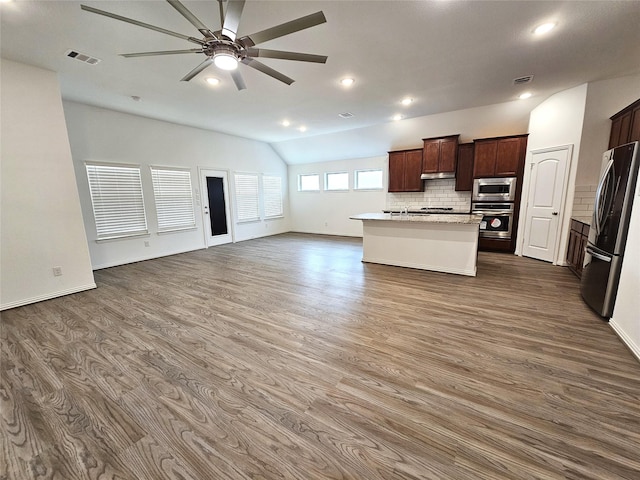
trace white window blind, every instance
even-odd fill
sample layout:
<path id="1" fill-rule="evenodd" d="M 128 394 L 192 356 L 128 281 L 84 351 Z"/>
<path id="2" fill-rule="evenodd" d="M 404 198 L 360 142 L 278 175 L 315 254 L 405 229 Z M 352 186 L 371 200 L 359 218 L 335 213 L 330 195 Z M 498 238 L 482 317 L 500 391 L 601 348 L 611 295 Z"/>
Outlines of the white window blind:
<path id="1" fill-rule="evenodd" d="M 282 181 L 280 177 L 276 176 L 263 175 L 263 182 L 264 212 L 265 219 L 266 218 L 278 217 L 283 215 L 282 188 Z"/>
<path id="2" fill-rule="evenodd" d="M 371 170 L 361 170 L 355 171 L 355 175 L 354 188 L 358 190 L 361 189 L 383 189 L 383 173 L 381 169 L 373 169 Z"/>
<path id="3" fill-rule="evenodd" d="M 320 187 L 320 176 L 317 174 L 300 174 L 298 178 L 298 187 L 299 191 L 319 191 Z"/>
<path id="4" fill-rule="evenodd" d="M 141 181 L 140 167 L 136 166 L 97 164 L 86 164 L 88 178 L 98 240 L 131 236 L 148 233 Z"/>
<path id="5" fill-rule="evenodd" d="M 243 222 L 259 220 L 260 216 L 259 211 L 258 174 L 235 174 L 235 185 L 237 212 L 237 218 L 238 222 Z"/>
<path id="6" fill-rule="evenodd" d="M 151 167 L 152 178 L 158 226 L 158 231 L 163 232 L 194 228 L 196 224 L 192 192 L 191 175 L 190 170 L 171 168 Z"/>
<path id="7" fill-rule="evenodd" d="M 325 177 L 325 189 L 329 191 L 332 190 L 334 191 L 339 190 L 349 190 L 349 176 L 348 172 L 337 172 L 335 173 L 326 173 Z"/>

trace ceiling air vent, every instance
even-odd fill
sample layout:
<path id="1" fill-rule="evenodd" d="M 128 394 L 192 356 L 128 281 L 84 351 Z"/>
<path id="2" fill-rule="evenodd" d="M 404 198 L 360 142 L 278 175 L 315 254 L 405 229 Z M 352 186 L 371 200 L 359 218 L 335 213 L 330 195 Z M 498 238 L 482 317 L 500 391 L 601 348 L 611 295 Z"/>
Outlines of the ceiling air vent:
<path id="1" fill-rule="evenodd" d="M 72 50 L 68 50 L 66 53 L 66 56 L 83 62 L 91 65 L 95 65 L 101 61 L 100 59 Z"/>
<path id="2" fill-rule="evenodd" d="M 351 118 L 355 116 L 351 113 L 349 112 L 346 112 L 338 114 L 339 117 L 344 118 Z"/>
<path id="3" fill-rule="evenodd" d="M 513 82 L 514 85 L 520 85 L 530 83 L 533 79 L 534 75 L 527 75 L 525 76 L 519 77 L 514 79 Z"/>

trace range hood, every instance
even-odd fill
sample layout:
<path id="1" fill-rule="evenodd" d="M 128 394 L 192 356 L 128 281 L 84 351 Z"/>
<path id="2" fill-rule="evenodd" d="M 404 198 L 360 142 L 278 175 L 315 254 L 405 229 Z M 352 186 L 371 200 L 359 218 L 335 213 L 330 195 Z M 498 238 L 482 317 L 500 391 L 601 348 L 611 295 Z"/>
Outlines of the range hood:
<path id="1" fill-rule="evenodd" d="M 437 173 L 423 173 L 421 176 L 421 180 L 440 179 L 446 179 L 455 178 L 455 172 L 441 172 Z"/>

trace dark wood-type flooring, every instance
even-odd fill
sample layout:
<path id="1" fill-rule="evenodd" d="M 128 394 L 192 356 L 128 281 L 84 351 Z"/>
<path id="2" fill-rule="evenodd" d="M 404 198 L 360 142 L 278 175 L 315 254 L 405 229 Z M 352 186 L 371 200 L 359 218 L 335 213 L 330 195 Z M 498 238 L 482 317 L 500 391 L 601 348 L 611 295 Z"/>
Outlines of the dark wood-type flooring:
<path id="1" fill-rule="evenodd" d="M 578 281 L 567 269 L 507 254 L 480 253 L 477 278 L 361 263 L 360 239 L 285 234 L 96 271 L 97 289 L 3 312 L 0 401 L 2 417 L 0 479 L 369 479 L 640 479 L 640 365 L 606 324 L 581 302 Z"/>

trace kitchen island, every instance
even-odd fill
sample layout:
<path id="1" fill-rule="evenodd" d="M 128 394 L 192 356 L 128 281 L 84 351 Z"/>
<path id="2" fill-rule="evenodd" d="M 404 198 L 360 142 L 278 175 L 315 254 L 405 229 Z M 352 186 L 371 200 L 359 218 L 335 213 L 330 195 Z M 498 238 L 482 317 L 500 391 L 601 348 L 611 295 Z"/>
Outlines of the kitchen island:
<path id="1" fill-rule="evenodd" d="M 362 213 L 349 218 L 363 221 L 363 262 L 375 263 L 472 276 L 476 276 L 479 225 L 483 215 L 469 214 L 416 214 Z"/>

